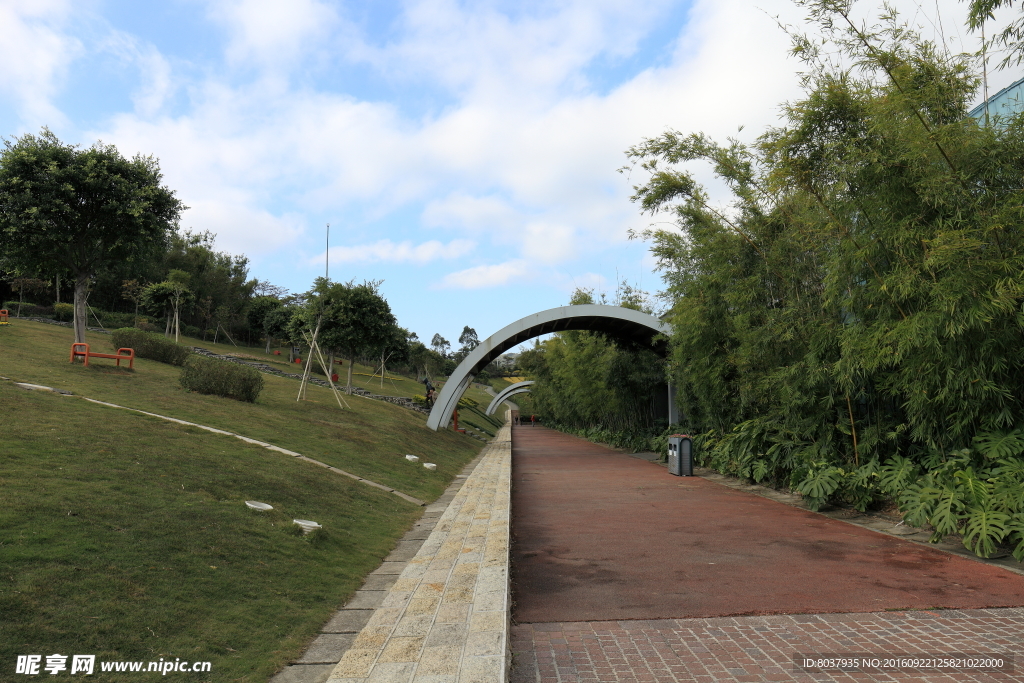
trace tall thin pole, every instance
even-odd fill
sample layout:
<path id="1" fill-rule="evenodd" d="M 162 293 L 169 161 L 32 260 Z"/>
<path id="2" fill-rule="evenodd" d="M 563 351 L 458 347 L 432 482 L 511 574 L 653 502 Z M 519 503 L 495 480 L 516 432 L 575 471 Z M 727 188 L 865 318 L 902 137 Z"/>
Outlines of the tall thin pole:
<path id="1" fill-rule="evenodd" d="M 326 241 L 325 264 L 325 279 L 329 279 L 329 231 L 330 225 L 328 222 L 326 225 Z"/>
<path id="2" fill-rule="evenodd" d="M 982 63 L 983 67 L 983 95 L 985 102 L 985 126 L 989 127 L 989 97 L 987 73 L 987 44 L 984 26 L 984 21 L 981 25 L 982 43 L 982 53 L 983 59 Z"/>

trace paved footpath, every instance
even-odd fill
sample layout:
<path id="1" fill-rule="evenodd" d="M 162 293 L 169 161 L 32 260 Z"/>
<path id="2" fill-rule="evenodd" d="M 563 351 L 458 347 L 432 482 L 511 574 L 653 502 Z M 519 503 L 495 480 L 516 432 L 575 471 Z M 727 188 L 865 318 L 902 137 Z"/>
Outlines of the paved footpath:
<path id="1" fill-rule="evenodd" d="M 1024 608 L 1024 576 L 730 488 L 706 479 L 673 477 L 662 467 L 541 427 L 514 429 L 513 458 L 513 682 L 612 681 L 1024 681 Z M 960 653 L 1013 656 L 1021 670 L 963 671 L 914 671 L 900 663 L 894 670 L 807 671 L 794 665 L 795 655 L 952 655 Z"/>

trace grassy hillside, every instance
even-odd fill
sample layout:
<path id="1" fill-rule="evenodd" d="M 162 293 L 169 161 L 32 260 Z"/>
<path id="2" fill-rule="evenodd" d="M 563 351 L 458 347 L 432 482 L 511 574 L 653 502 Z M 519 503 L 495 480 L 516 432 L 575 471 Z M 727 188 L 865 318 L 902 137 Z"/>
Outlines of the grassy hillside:
<path id="1" fill-rule="evenodd" d="M 265 374 L 266 386 L 256 404 L 184 392 L 178 385 L 179 368 L 138 358 L 133 372 L 117 369 L 111 360 L 93 360 L 89 367 L 67 362 L 73 332 L 68 328 L 19 320 L 0 331 L 0 373 L 18 381 L 43 384 L 93 398 L 211 426 L 259 439 L 306 455 L 425 500 L 437 498 L 477 446 L 471 439 L 449 432 L 433 432 L 425 428 L 425 416 L 383 402 L 352 396 L 347 398 L 352 410 L 339 410 L 330 389 L 309 385 L 306 401 L 297 402 L 298 381 Z M 422 455 L 424 460 L 439 464 L 436 472 L 406 468 L 402 456 L 407 453 Z M 106 335 L 92 334 L 88 338 L 94 351 L 110 352 L 110 339 Z"/>
<path id="2" fill-rule="evenodd" d="M 424 384 L 407 377 L 388 371 L 383 381 L 377 368 L 356 363 L 354 368 L 353 385 L 379 395 L 411 397 L 424 394 Z M 263 347 L 235 346 L 229 343 L 214 343 L 195 338 L 181 337 L 181 344 L 201 347 L 218 354 L 231 355 L 268 364 L 282 371 L 298 374 L 302 374 L 303 364 L 288 363 L 288 346 L 272 348 L 270 355 L 266 353 Z M 471 386 L 465 395 L 486 406 L 491 397 L 482 388 Z M 335 370 L 339 376 L 339 380 L 343 383 L 347 380 L 347 361 L 336 360 Z M 510 383 L 501 378 L 496 378 L 491 381 L 495 387 L 503 388 Z M 313 372 L 317 377 L 323 377 L 319 363 L 314 361 Z M 443 386 L 444 378 L 434 379 L 435 386 Z M 307 357 L 302 355 L 303 363 L 307 362 Z M 280 351 L 280 355 L 274 355 L 275 350 Z"/>
<path id="3" fill-rule="evenodd" d="M 389 551 L 422 509 L 397 497 L 295 459 L 224 436 L 47 392 L 28 392 L 0 380 L 0 415 L 3 422 L 0 492 L 0 679 L 12 678 L 17 654 L 95 654 L 99 660 L 183 659 L 212 662 L 212 673 L 189 680 L 262 681 L 301 652 L 317 630 Z M 434 499 L 479 448 L 479 443 L 459 434 L 426 430 L 423 416 L 379 401 L 349 397 L 352 410 L 338 410 L 329 391 L 310 386 L 309 401 L 295 402 L 298 382 L 272 376 L 256 405 L 183 392 L 177 385 L 178 368 L 139 359 L 134 372 L 118 371 L 111 361 L 97 360 L 88 368 L 67 362 L 72 333 L 67 328 L 17 321 L 0 329 L 0 375 L 229 430 L 289 448 L 424 499 Z M 314 519 L 325 527 L 308 537 L 299 535 L 292 518 Z M 439 464 L 436 473 L 405 461 L 405 452 Z M 249 510 L 243 502 L 256 499 L 275 506 L 268 514 Z M 107 337 L 90 335 L 94 349 L 106 351 Z M 127 674 L 97 674 L 91 680 L 124 680 Z"/>

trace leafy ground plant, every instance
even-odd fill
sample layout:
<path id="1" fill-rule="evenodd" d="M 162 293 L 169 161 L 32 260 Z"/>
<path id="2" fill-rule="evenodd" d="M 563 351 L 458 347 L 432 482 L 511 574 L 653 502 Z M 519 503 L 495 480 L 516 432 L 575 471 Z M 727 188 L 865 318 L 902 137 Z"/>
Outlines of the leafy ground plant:
<path id="1" fill-rule="evenodd" d="M 900 504 L 908 522 L 916 526 L 929 525 L 934 529 L 932 541 L 938 541 L 948 534 L 961 534 L 965 546 L 980 556 L 987 557 L 996 551 L 998 544 L 1007 544 L 1018 561 L 1024 562 L 1024 457 L 1024 430 L 1019 429 L 1006 432 L 980 434 L 974 441 L 974 448 L 962 449 L 932 463 L 932 468 L 904 488 L 900 494 Z"/>

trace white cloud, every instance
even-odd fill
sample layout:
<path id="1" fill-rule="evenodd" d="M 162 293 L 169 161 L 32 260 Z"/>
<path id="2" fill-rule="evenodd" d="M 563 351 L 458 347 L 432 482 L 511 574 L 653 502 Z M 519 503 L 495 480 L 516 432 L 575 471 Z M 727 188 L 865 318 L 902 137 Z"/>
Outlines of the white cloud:
<path id="1" fill-rule="evenodd" d="M 82 44 L 78 39 L 68 34 L 66 24 L 74 9 L 74 3 L 64 0 L 34 0 L 28 3 L 21 0 L 0 0 L 0 25 L 2 32 L 0 39 L 0 90 L 12 102 L 23 120 L 35 128 L 37 123 L 54 127 L 64 124 L 67 120 L 65 114 L 54 105 L 53 100 L 59 91 L 69 65 L 82 51 Z"/>
<path id="2" fill-rule="evenodd" d="M 287 75 L 304 75 L 304 65 L 328 49 L 398 88 L 408 82 L 439 96 L 445 106 L 410 110 L 408 102 L 373 100 L 279 78 L 237 81 L 237 73 L 204 72 L 202 78 L 183 85 L 168 59 L 147 46 L 137 47 L 137 63 L 152 74 L 151 86 L 136 93 L 136 112 L 119 115 L 90 135 L 118 144 L 125 153 L 144 152 L 159 155 L 168 182 L 193 209 L 185 221 L 198 229 L 216 229 L 222 242 L 240 245 L 253 256 L 268 253 L 301 234 L 312 215 L 343 219 L 372 236 L 331 258 L 381 262 L 426 263 L 438 257 L 436 234 L 443 232 L 504 252 L 507 262 L 452 273 L 444 282 L 464 287 L 486 274 L 528 276 L 524 263 L 559 266 L 622 248 L 628 228 L 650 223 L 629 203 L 630 185 L 644 181 L 641 171 L 625 177 L 613 172 L 625 163 L 624 149 L 671 128 L 724 140 L 744 124 L 747 141 L 778 121 L 778 104 L 799 96 L 796 61 L 788 57 L 788 39 L 771 18 L 745 0 L 697 0 L 689 10 L 689 19 L 660 59 L 611 88 L 595 89 L 588 79 L 594 64 L 628 59 L 673 4 L 578 0 L 555 5 L 526 3 L 505 12 L 497 3 L 458 3 L 448 0 L 412 0 L 405 5 L 388 40 L 357 34 L 358 25 L 324 2 L 305 0 L 285 4 L 262 0 L 224 0 L 209 4 L 209 14 L 228 29 L 227 55 L 237 65 L 249 63 Z M 434 235 L 405 243 L 388 234 L 400 209 L 419 216 L 420 227 Z M 163 101 L 179 87 L 185 87 L 192 105 L 180 116 L 161 116 Z M 771 0 L 761 6 L 798 26 L 804 11 L 787 1 Z M 697 167 L 698 179 L 711 181 L 707 168 Z M 727 196 L 712 182 L 715 200 Z"/>
<path id="3" fill-rule="evenodd" d="M 407 3 L 398 23 L 398 38 L 376 46 L 367 41 L 352 52 L 353 57 L 364 59 L 397 78 L 427 78 L 443 87 L 476 99 L 498 102 L 522 102 L 523 95 L 529 91 L 531 100 L 555 96 L 566 89 L 583 90 L 589 85 L 582 71 L 596 58 L 621 59 L 633 54 L 640 40 L 672 4 L 671 0 L 653 0 L 643 3 L 591 0 L 573 0 L 557 3 L 466 3 L 458 3 L 451 0 L 414 0 Z"/>
<path id="4" fill-rule="evenodd" d="M 351 263 L 365 263 L 380 262 L 425 264 L 436 260 L 458 258 L 470 252 L 476 246 L 472 241 L 457 239 L 446 244 L 435 240 L 415 245 L 410 241 L 395 243 L 387 239 L 370 244 L 330 247 L 330 262 Z M 313 263 L 324 263 L 324 253 L 309 261 Z"/>
<path id="5" fill-rule="evenodd" d="M 290 66 L 308 52 L 311 45 L 327 37 L 337 22 L 337 16 L 331 5 L 315 0 L 290 0 L 284 3 L 277 0 L 213 0 L 208 7 L 209 15 L 228 29 L 230 39 L 225 51 L 229 62 L 236 66 L 255 65 L 277 71 Z"/>
<path id="6" fill-rule="evenodd" d="M 250 256 L 261 256 L 273 251 L 280 253 L 281 249 L 294 244 L 302 234 L 305 226 L 303 218 L 295 213 L 276 215 L 259 207 L 256 201 L 243 195 L 235 199 L 222 198 L 215 200 L 207 199 L 186 202 L 191 207 L 184 214 L 182 220 L 183 227 L 199 231 L 209 230 L 217 235 L 217 249 L 236 254 L 246 254 Z M 252 249 L 254 238 L 259 240 L 260 250 Z"/>
<path id="7" fill-rule="evenodd" d="M 428 201 L 422 213 L 421 218 L 424 224 L 429 227 L 464 229 L 470 231 L 507 231 L 513 229 L 522 222 L 522 214 L 506 200 L 495 196 L 473 196 L 462 191 L 456 191 L 441 199 Z"/>
<path id="8" fill-rule="evenodd" d="M 649 68 L 602 96 L 583 88 L 554 86 L 578 78 L 589 61 L 602 54 L 629 54 L 637 37 L 650 26 L 654 12 L 633 13 L 622 5 L 571 3 L 546 14 L 539 9 L 512 22 L 488 8 L 461 9 L 444 2 L 413 3 L 403 20 L 410 26 L 404 41 L 389 46 L 389 65 L 415 72 L 424 68 L 456 90 L 456 104 L 435 115 L 412 119 L 391 103 L 362 101 L 350 96 L 292 88 L 283 80 L 238 84 L 215 76 L 190 87 L 191 110 L 173 119 L 148 115 L 159 103 L 159 91 L 136 113 L 116 117 L 109 129 L 95 134 L 130 151 L 142 151 L 160 156 L 168 181 L 187 203 L 235 207 L 246 202 L 272 215 L 285 213 L 281 205 L 326 214 L 364 212 L 367 221 L 385 223 L 396 208 L 419 205 L 424 228 L 462 231 L 467 239 L 485 239 L 523 259 L 555 264 L 592 254 L 624 241 L 627 228 L 643 222 L 628 201 L 629 180 L 614 173 L 627 147 L 670 126 L 726 136 L 741 122 L 758 129 L 775 118 L 770 107 L 794 91 L 793 65 L 785 57 L 785 40 L 765 15 L 748 11 L 743 0 L 699 4 L 678 52 L 662 66 Z M 306 2 L 277 38 L 253 5 L 230 1 L 214 8 L 234 26 L 233 43 L 272 53 L 278 39 L 301 51 L 322 5 Z M 238 224 L 220 236 L 258 254 L 276 248 L 277 238 Z M 444 76 L 445 64 L 478 80 L 463 89 L 463 75 Z M 265 229 L 281 232 L 271 221 Z"/>
<path id="9" fill-rule="evenodd" d="M 155 116 L 163 107 L 166 101 L 173 93 L 176 87 L 171 65 L 155 46 L 125 32 L 109 28 L 107 32 L 99 42 L 96 49 L 113 54 L 125 64 L 134 66 L 139 72 L 139 85 L 131 97 L 135 107 L 135 111 L 140 117 L 147 118 Z"/>
<path id="10" fill-rule="evenodd" d="M 442 278 L 438 286 L 442 288 L 469 289 L 476 289 L 506 285 L 514 280 L 532 277 L 535 270 L 526 262 L 522 260 L 512 260 L 504 263 L 492 265 L 482 265 L 456 272 L 450 273 Z"/>

